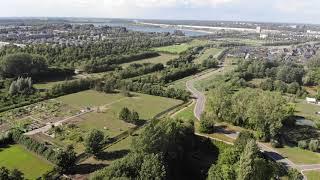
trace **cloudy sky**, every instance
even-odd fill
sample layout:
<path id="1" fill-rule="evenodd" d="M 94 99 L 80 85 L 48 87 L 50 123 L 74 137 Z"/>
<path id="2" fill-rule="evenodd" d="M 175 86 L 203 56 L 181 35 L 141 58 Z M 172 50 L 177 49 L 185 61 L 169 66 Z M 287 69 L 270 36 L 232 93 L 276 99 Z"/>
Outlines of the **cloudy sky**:
<path id="1" fill-rule="evenodd" d="M 208 20 L 232 20 L 255 21 L 278 22 L 290 22 L 313 23 L 320 24 L 320 0 L 0 0 L 0 17 L 39 17 L 95 17 L 118 18 L 167 19 L 185 19 Z"/>

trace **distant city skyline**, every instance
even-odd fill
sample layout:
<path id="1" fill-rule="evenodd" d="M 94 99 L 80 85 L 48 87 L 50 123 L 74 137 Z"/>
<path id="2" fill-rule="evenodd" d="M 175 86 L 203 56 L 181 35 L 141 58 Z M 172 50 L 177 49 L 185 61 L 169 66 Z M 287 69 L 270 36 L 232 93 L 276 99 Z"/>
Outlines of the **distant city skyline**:
<path id="1" fill-rule="evenodd" d="M 320 1 L 316 0 L 300 1 L 302 0 L 2 0 L 0 8 L 0 17 L 86 17 L 109 18 L 149 19 L 189 20 L 215 20 L 238 21 L 278 22 L 297 23 L 305 23 L 320 24 L 320 19 L 316 18 L 320 16 Z"/>

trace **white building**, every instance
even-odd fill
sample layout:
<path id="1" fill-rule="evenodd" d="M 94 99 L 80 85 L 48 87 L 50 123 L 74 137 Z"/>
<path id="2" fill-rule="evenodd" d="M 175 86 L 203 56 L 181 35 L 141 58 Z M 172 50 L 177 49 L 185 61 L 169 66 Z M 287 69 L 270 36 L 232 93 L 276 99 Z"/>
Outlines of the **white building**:
<path id="1" fill-rule="evenodd" d="M 316 98 L 312 98 L 306 97 L 307 104 L 308 103 L 313 104 L 317 104 L 317 102 Z"/>

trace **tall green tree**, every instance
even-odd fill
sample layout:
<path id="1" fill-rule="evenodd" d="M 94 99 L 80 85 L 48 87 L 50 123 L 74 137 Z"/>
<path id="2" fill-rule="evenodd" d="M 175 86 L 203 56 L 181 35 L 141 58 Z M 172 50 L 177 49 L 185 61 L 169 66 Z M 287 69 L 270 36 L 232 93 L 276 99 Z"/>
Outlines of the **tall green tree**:
<path id="1" fill-rule="evenodd" d="M 105 137 L 103 132 L 95 129 L 92 129 L 87 136 L 85 140 L 85 144 L 86 152 L 89 153 L 94 154 L 92 155 L 97 155 L 102 151 L 104 143 Z"/>

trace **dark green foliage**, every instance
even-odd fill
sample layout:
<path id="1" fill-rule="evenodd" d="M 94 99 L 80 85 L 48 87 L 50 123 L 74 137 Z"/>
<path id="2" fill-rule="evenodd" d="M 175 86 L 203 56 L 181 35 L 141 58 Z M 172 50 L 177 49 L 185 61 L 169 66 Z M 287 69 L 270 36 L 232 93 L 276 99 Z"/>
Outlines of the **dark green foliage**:
<path id="1" fill-rule="evenodd" d="M 122 108 L 119 114 L 119 119 L 123 120 L 124 121 L 129 121 L 131 114 L 130 110 L 126 107 Z"/>
<path id="2" fill-rule="evenodd" d="M 298 142 L 298 147 L 302 149 L 307 149 L 308 148 L 308 144 L 307 141 L 303 140 L 299 141 Z"/>
<path id="3" fill-rule="evenodd" d="M 20 171 L 16 169 L 10 170 L 8 170 L 8 169 L 4 167 L 0 167 L 0 180 L 24 180 L 24 174 Z"/>
<path id="4" fill-rule="evenodd" d="M 310 151 L 317 152 L 319 149 L 319 140 L 310 140 L 308 147 Z"/>
<path id="5" fill-rule="evenodd" d="M 182 168 L 184 159 L 190 149 L 191 150 L 193 139 L 194 128 L 192 124 L 178 120 L 168 119 L 160 121 L 156 120 L 152 121 L 137 138 L 134 138 L 132 145 L 132 152 L 122 159 L 117 161 L 108 167 L 95 173 L 92 179 L 96 180 L 109 179 L 139 179 L 143 180 L 152 179 L 160 180 L 165 179 L 177 179 L 178 175 L 183 174 Z"/>
<path id="6" fill-rule="evenodd" d="M 288 174 L 289 179 L 292 180 L 303 180 L 304 178 L 302 174 L 298 171 L 295 169 L 289 169 Z"/>
<path id="7" fill-rule="evenodd" d="M 254 139 L 252 139 L 253 136 L 247 132 L 245 132 L 237 139 L 237 143 L 234 147 L 224 150 L 220 155 L 217 163 L 212 165 L 208 173 L 208 180 L 269 180 L 274 179 L 280 175 L 280 166 L 273 162 L 263 158 L 263 157 Z"/>
<path id="8" fill-rule="evenodd" d="M 218 60 L 213 58 L 214 57 L 209 57 L 209 58 L 205 60 L 202 62 L 202 66 L 206 68 L 214 68 L 218 67 L 219 63 L 219 61 Z"/>
<path id="9" fill-rule="evenodd" d="M 200 127 L 199 131 L 202 133 L 213 133 L 214 131 L 215 124 L 214 121 L 215 123 L 214 119 L 206 116 L 203 116 L 201 119 L 200 123 Z"/>
<path id="10" fill-rule="evenodd" d="M 251 132 L 247 131 L 243 131 L 239 133 L 238 137 L 234 143 L 234 146 L 241 152 L 246 148 L 244 147 L 248 144 L 246 143 L 252 140 L 255 140 L 255 138 L 253 134 Z"/>
<path id="11" fill-rule="evenodd" d="M 57 152 L 56 159 L 56 164 L 60 169 L 63 172 L 65 172 L 71 169 L 75 164 L 77 156 L 76 157 L 76 152 L 74 150 L 73 146 L 69 145 L 65 150 L 60 150 Z"/>
<path id="12" fill-rule="evenodd" d="M 61 96 L 67 94 L 79 92 L 81 91 L 90 89 L 93 85 L 94 83 L 92 79 L 79 79 L 81 80 L 76 80 L 66 81 L 62 83 L 56 84 L 50 89 L 48 93 L 52 96 Z"/>
<path id="13" fill-rule="evenodd" d="M 134 77 L 139 76 L 150 73 L 158 71 L 165 69 L 164 68 L 163 64 L 160 63 L 156 64 L 144 63 L 146 64 L 132 64 L 127 68 L 123 70 L 118 72 L 117 74 L 121 79 L 125 79 Z"/>
<path id="14" fill-rule="evenodd" d="M 235 93 L 228 91 L 227 87 L 221 86 L 213 89 L 209 95 L 208 108 L 208 113 L 214 114 L 220 121 L 226 121 L 236 125 L 243 126 L 257 131 L 259 138 L 263 140 L 269 140 L 279 135 L 282 126 L 282 122 L 293 115 L 293 111 L 289 111 L 289 107 L 286 100 L 278 93 L 269 92 L 253 89 L 242 89 Z"/>
<path id="15" fill-rule="evenodd" d="M 150 58 L 159 56 L 159 54 L 155 52 L 144 52 L 140 53 L 131 55 L 126 55 L 112 56 L 104 58 L 98 60 L 94 60 L 89 62 L 85 65 L 83 66 L 83 70 L 89 73 L 93 73 L 109 71 L 114 70 L 117 68 L 119 68 L 118 64 L 127 63 L 135 61 L 142 59 Z"/>
<path id="16" fill-rule="evenodd" d="M 11 54 L 3 57 L 0 61 L 0 71 L 4 77 L 17 77 L 26 75 L 29 76 L 36 75 L 36 74 L 46 70 L 47 66 L 44 58 L 40 56 L 36 55 L 32 55 L 25 53 L 18 53 L 14 54 Z"/>
<path id="17" fill-rule="evenodd" d="M 93 129 L 89 134 L 88 134 L 85 140 L 85 144 L 86 152 L 94 155 L 98 155 L 102 150 L 105 143 L 105 136 L 103 132 L 101 131 Z"/>
<path id="18" fill-rule="evenodd" d="M 12 95 L 21 94 L 26 95 L 31 94 L 35 91 L 34 90 L 32 86 L 32 82 L 31 78 L 25 78 L 19 77 L 17 80 L 12 82 L 9 89 L 9 94 Z"/>

